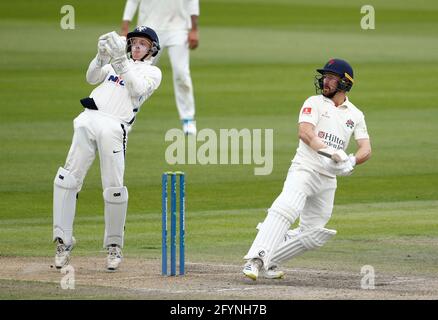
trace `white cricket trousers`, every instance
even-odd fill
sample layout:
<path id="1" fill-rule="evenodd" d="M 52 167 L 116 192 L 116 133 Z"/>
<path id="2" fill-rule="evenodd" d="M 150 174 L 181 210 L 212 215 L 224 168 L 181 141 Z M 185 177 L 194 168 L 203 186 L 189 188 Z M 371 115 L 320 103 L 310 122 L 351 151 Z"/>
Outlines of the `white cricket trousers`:
<path id="1" fill-rule="evenodd" d="M 180 119 L 194 119 L 195 115 L 195 106 L 193 88 L 189 64 L 190 56 L 189 58 L 188 34 L 188 30 L 174 31 L 161 31 L 156 31 L 159 38 L 161 49 L 167 48 L 170 61 L 172 68 L 175 97 L 177 107 Z M 157 64 L 163 50 L 160 50 L 160 53 L 155 58 L 153 64 Z"/>
<path id="2" fill-rule="evenodd" d="M 128 134 L 127 126 L 116 119 L 99 111 L 85 109 L 81 114 L 74 119 L 74 132 L 72 144 L 67 157 L 66 163 L 64 168 L 70 172 L 79 182 L 79 190 L 81 189 L 83 181 L 88 171 L 96 156 L 96 150 L 99 154 L 101 177 L 103 190 L 112 187 L 122 187 L 123 183 L 125 164 L 125 157 Z"/>

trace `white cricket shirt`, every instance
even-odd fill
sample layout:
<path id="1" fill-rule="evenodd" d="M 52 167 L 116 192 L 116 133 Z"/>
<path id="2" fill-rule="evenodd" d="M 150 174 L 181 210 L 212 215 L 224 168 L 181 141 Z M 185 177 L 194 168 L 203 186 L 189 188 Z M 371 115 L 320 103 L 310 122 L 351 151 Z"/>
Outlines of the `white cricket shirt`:
<path id="1" fill-rule="evenodd" d="M 93 98 L 99 112 L 105 113 L 127 123 L 131 123 L 136 114 L 140 109 L 141 105 L 145 102 L 160 85 L 162 76 L 161 71 L 158 67 L 151 65 L 150 61 L 134 61 L 129 58 L 129 78 L 126 74 L 126 79 L 122 76 L 117 75 L 111 65 L 107 64 L 101 68 L 97 65 L 95 57 L 90 64 L 87 73 L 87 81 L 91 84 L 101 83 L 91 92 L 90 97 Z"/>
<path id="2" fill-rule="evenodd" d="M 307 122 L 313 124 L 315 134 L 327 145 L 336 149 L 347 149 L 352 134 L 356 140 L 361 139 L 369 139 L 364 114 L 346 98 L 343 104 L 337 107 L 332 100 L 321 95 L 308 97 L 301 108 L 298 123 Z M 296 154 L 292 162 L 305 165 L 316 171 L 329 176 L 336 177 L 324 169 L 320 159 L 321 156 L 300 139 Z"/>
<path id="3" fill-rule="evenodd" d="M 139 8 L 138 20 L 137 25 L 150 27 L 156 31 L 164 31 L 187 30 L 191 29 L 191 16 L 194 15 L 199 16 L 199 0 L 127 0 L 123 16 L 123 20 L 132 21 L 138 6 Z"/>

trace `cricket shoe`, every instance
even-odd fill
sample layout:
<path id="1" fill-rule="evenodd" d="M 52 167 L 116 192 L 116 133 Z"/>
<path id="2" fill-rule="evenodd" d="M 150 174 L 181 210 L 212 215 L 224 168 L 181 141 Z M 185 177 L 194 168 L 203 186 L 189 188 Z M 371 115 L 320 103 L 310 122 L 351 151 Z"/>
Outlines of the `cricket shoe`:
<path id="1" fill-rule="evenodd" d="M 113 271 L 117 270 L 123 258 L 122 252 L 120 246 L 114 244 L 107 247 L 108 251 L 107 262 L 107 270 L 112 271 Z"/>
<path id="2" fill-rule="evenodd" d="M 284 277 L 284 273 L 281 269 L 280 271 L 277 266 L 271 266 L 267 271 L 263 272 L 263 277 L 267 279 L 283 279 Z"/>
<path id="3" fill-rule="evenodd" d="M 183 125 L 183 131 L 185 135 L 196 135 L 197 131 L 196 126 L 196 121 L 192 119 L 184 119 L 183 121 L 182 119 Z"/>
<path id="4" fill-rule="evenodd" d="M 72 241 L 70 245 L 65 245 L 62 239 L 58 238 L 57 237 L 55 241 L 56 243 L 55 266 L 58 270 L 65 266 L 68 265 L 71 258 L 70 254 L 74 247 L 76 243 L 76 241 L 74 237 L 72 237 Z"/>
<path id="5" fill-rule="evenodd" d="M 260 269 L 261 270 L 263 263 L 260 259 L 255 258 L 250 260 L 245 264 L 243 271 L 244 275 L 249 278 L 255 281 L 258 277 Z"/>

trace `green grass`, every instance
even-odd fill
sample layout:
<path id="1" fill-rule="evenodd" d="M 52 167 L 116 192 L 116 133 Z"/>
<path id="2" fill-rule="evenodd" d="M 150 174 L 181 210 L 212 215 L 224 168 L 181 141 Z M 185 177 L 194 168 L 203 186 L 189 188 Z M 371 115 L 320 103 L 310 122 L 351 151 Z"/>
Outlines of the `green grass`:
<path id="1" fill-rule="evenodd" d="M 274 128 L 274 170 L 270 176 L 253 176 L 253 165 L 178 166 L 187 173 L 187 258 L 192 261 L 223 260 L 239 264 L 255 235 L 255 225 L 264 218 L 263 208 L 268 208 L 280 191 L 297 144 L 296 123 L 299 109 L 306 98 L 314 93 L 313 78 L 316 69 L 332 56 L 344 57 L 353 64 L 357 81 L 350 95 L 351 101 L 365 112 L 373 147 L 373 157 L 366 165 L 358 167 L 353 176 L 339 179 L 334 213 L 329 225 L 340 233 L 326 247 L 296 259 L 293 266 L 355 268 L 359 265 L 370 264 L 389 270 L 424 273 L 437 271 L 436 263 L 438 179 L 438 125 L 438 94 L 434 87 L 434 75 L 438 70 L 438 4 L 433 1 L 417 1 L 413 4 L 396 1 L 369 1 L 376 9 L 376 30 L 360 30 L 360 1 L 311 1 L 306 1 L 214 0 L 201 2 L 201 47 L 192 53 L 191 68 L 195 90 L 199 128 Z M 73 118 L 82 110 L 78 100 L 88 95 L 92 88 L 85 81 L 85 71 L 96 50 L 96 40 L 100 34 L 119 28 L 124 1 L 70 1 L 76 7 L 76 30 L 63 30 L 59 27 L 61 2 L 57 1 L 33 1 L 0 2 L 0 67 L 2 71 L 0 132 L 2 139 L 0 193 L 0 256 L 51 256 L 53 251 L 51 239 L 52 184 L 57 168 L 63 165 L 71 142 Z M 164 161 L 164 134 L 170 128 L 180 126 L 174 101 L 170 67 L 166 55 L 162 59 L 163 80 L 160 88 L 144 106 L 129 137 L 125 182 L 129 189 L 130 197 L 126 236 L 126 254 L 157 258 L 160 254 L 160 174 L 171 168 Z M 75 233 L 79 241 L 77 255 L 93 255 L 100 250 L 103 234 L 102 191 L 97 161 L 90 170 L 79 198 Z M 106 14 L 95 14 L 104 7 Z"/>

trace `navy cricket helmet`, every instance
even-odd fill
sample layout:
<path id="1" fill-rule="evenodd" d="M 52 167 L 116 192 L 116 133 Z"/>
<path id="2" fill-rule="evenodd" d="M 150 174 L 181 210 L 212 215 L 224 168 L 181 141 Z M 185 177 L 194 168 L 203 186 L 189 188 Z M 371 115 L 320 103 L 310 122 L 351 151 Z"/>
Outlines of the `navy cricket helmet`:
<path id="1" fill-rule="evenodd" d="M 149 39 L 152 43 L 152 46 L 150 50 L 146 56 L 150 54 L 154 57 L 157 55 L 160 49 L 159 39 L 155 31 L 151 28 L 144 26 L 139 26 L 132 31 L 127 34 L 127 53 L 130 54 L 131 52 L 131 44 L 130 39 L 134 37 L 141 37 Z M 142 60 L 145 58 L 144 56 Z"/>
<path id="2" fill-rule="evenodd" d="M 337 90 L 346 92 L 350 91 L 354 82 L 354 78 L 353 70 L 351 66 L 347 61 L 340 59 L 330 59 L 325 65 L 322 69 L 315 70 L 322 75 L 326 73 L 332 73 L 338 75 L 341 79 L 338 84 Z M 323 87 L 323 77 L 321 77 L 317 79 L 318 81 L 318 86 L 321 91 Z"/>

